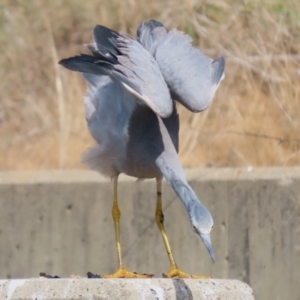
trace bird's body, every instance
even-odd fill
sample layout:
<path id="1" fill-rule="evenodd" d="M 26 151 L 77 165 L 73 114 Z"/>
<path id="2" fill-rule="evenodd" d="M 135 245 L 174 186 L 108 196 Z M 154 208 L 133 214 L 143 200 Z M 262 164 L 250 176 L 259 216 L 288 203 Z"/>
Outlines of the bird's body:
<path id="1" fill-rule="evenodd" d="M 213 60 L 207 57 L 198 49 L 192 47 L 190 38 L 176 30 L 169 31 L 160 23 L 155 20 L 140 24 L 138 31 L 138 42 L 125 34 L 118 33 L 98 24 L 94 29 L 94 42 L 87 46 L 93 55 L 82 55 L 64 59 L 60 63 L 68 69 L 81 72 L 90 85 L 84 100 L 88 129 L 97 143 L 83 154 L 82 162 L 91 168 L 112 179 L 114 184 L 113 211 L 119 266 L 118 272 L 107 277 L 146 277 L 127 271 L 122 263 L 119 224 L 120 214 L 117 197 L 117 177 L 122 173 L 141 179 L 157 178 L 157 194 L 156 221 L 162 235 L 170 262 L 170 270 L 166 277 L 190 277 L 178 269 L 173 257 L 163 223 L 161 182 L 163 177 L 169 182 L 186 209 L 193 230 L 203 241 L 213 261 L 215 260 L 210 238 L 210 233 L 213 227 L 213 219 L 208 209 L 201 203 L 186 179 L 177 153 L 178 149 L 179 120 L 176 108 L 176 100 L 192 111 L 201 111 L 208 106 L 223 76 L 224 70 L 224 58 Z"/>
<path id="2" fill-rule="evenodd" d="M 96 145 L 86 151 L 83 155 L 82 160 L 84 164 L 108 177 L 113 177 L 123 173 L 140 179 L 151 178 L 157 178 L 163 176 L 158 163 L 158 158 L 166 151 L 172 153 L 172 157 L 166 155 L 164 159 L 175 159 L 178 148 L 179 120 L 175 104 L 171 115 L 167 118 L 162 119 L 158 116 L 147 106 L 141 104 L 139 99 L 124 88 L 118 81 L 107 76 L 102 76 L 87 74 L 83 76 L 90 82 L 90 86 L 84 99 L 87 123 L 91 134 L 97 143 Z M 162 135 L 162 130 L 165 134 L 164 138 Z"/>

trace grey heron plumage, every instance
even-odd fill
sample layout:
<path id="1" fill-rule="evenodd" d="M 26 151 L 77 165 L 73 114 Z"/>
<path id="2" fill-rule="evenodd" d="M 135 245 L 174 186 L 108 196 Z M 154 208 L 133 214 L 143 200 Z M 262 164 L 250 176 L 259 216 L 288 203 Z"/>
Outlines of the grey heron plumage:
<path id="1" fill-rule="evenodd" d="M 122 263 L 119 232 L 119 219 L 120 215 L 117 203 L 117 176 L 122 173 L 139 178 L 157 178 L 157 201 L 156 220 L 162 234 L 171 265 L 170 272 L 165 276 L 170 277 L 176 276 L 183 277 L 189 276 L 179 270 L 174 260 L 163 226 L 163 216 L 161 204 L 161 181 L 164 176 L 184 205 L 188 214 L 192 228 L 204 243 L 213 261 L 215 260 L 210 238 L 210 233 L 213 226 L 213 220 L 209 211 L 200 201 L 186 180 L 183 170 L 178 157 L 178 143 L 179 121 L 175 101 L 184 102 L 186 107 L 195 111 L 204 109 L 209 103 L 224 71 L 224 62 L 219 59 L 217 68 L 212 59 L 202 57 L 196 50 L 191 50 L 190 46 L 182 51 L 174 48 L 169 48 L 169 58 L 164 57 L 167 45 L 177 42 L 177 30 L 174 38 L 167 35 L 173 31 L 168 31 L 161 23 L 154 21 L 147 23 L 142 23 L 138 30 L 139 42 L 122 33 L 118 33 L 103 26 L 97 25 L 94 29 L 94 42 L 87 46 L 93 55 L 81 55 L 61 60 L 60 64 L 71 70 L 81 72 L 90 85 L 84 100 L 87 124 L 90 132 L 97 144 L 85 152 L 82 159 L 85 164 L 104 175 L 114 179 L 114 198 L 113 215 L 115 224 L 119 262 L 119 271 L 112 277 L 139 277 L 133 273 L 126 271 Z M 189 74 L 184 72 L 192 66 L 188 59 L 195 59 L 197 66 L 204 64 L 204 68 L 198 70 L 191 68 L 199 73 L 190 81 Z M 183 65 L 174 63 L 173 68 L 171 59 L 176 57 L 177 61 L 181 60 L 189 64 L 182 69 L 178 68 Z M 185 44 L 190 44 L 190 40 L 180 32 L 179 37 Z M 199 91 L 206 95 L 198 94 L 199 105 L 195 107 L 196 95 Z M 195 80 L 200 80 L 201 89 L 195 88 Z M 184 96 L 185 91 L 193 88 L 197 90 Z M 188 58 L 187 48 L 191 53 L 192 57 Z M 162 28 L 163 33 L 154 31 Z M 172 72 L 180 73 L 172 77 Z M 219 72 L 217 78 L 214 72 Z M 176 87 L 180 81 L 180 86 Z"/>
<path id="2" fill-rule="evenodd" d="M 161 23 L 152 19 L 150 21 L 141 23 L 138 28 L 137 33 L 138 40 L 155 58 L 163 76 L 170 89 L 173 98 L 179 102 L 188 109 L 194 112 L 198 112 L 207 108 L 210 104 L 215 92 L 224 76 L 225 61 L 223 56 L 213 60 L 202 53 L 200 49 L 192 46 L 192 38 L 183 32 L 176 29 L 169 30 Z"/>

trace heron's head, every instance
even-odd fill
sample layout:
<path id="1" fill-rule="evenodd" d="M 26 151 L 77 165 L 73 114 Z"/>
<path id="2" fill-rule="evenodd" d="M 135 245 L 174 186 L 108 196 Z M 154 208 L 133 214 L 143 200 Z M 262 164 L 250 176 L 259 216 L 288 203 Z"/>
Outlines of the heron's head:
<path id="1" fill-rule="evenodd" d="M 207 249 L 213 262 L 215 261 L 214 251 L 212 246 L 210 237 L 210 233 L 213 228 L 213 220 L 211 214 L 207 208 L 202 204 L 198 201 L 194 201 L 189 205 L 188 210 L 190 221 L 193 230 L 197 235 L 197 236 L 201 238 Z"/>

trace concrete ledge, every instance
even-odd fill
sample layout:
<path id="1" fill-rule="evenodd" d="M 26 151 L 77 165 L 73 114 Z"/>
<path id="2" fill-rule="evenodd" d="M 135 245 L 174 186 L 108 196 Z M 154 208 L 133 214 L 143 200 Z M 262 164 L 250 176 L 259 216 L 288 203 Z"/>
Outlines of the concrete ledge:
<path id="1" fill-rule="evenodd" d="M 114 299 L 125 299 L 138 300 L 142 299 L 146 300 L 151 299 L 159 300 L 166 299 L 207 299 L 225 299 L 229 300 L 233 299 L 238 300 L 238 299 L 249 300 L 254 298 L 252 289 L 248 285 L 237 280 L 221 280 L 213 279 L 209 280 L 181 279 L 48 279 L 40 278 L 36 279 L 0 280 L 0 299 L 5 299 L 9 300 L 18 299 L 35 299 L 41 300 L 52 299 Z"/>

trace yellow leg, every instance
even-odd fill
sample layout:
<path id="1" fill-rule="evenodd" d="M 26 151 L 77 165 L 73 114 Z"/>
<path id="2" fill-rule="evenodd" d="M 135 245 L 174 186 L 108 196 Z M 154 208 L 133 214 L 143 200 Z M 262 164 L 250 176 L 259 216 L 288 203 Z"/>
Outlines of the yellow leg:
<path id="1" fill-rule="evenodd" d="M 168 238 L 165 231 L 164 224 L 164 217 L 162 209 L 162 179 L 158 177 L 157 182 L 157 196 L 156 217 L 156 222 L 158 226 L 163 239 L 168 256 L 170 264 L 170 268 L 169 273 L 165 274 L 163 274 L 163 277 L 170 278 L 174 277 L 185 278 L 211 278 L 210 276 L 206 276 L 190 275 L 186 273 L 181 271 L 178 267 L 174 259 L 168 239 Z"/>
<path id="2" fill-rule="evenodd" d="M 121 213 L 118 206 L 117 187 L 118 181 L 118 177 L 114 177 L 113 180 L 113 200 L 112 215 L 114 223 L 115 231 L 116 244 L 118 259 L 118 264 L 119 266 L 117 271 L 113 274 L 101 276 L 103 278 L 146 278 L 153 277 L 153 275 L 141 274 L 136 274 L 138 273 L 128 271 L 125 267 L 122 262 L 121 246 L 120 239 L 120 219 Z"/>

